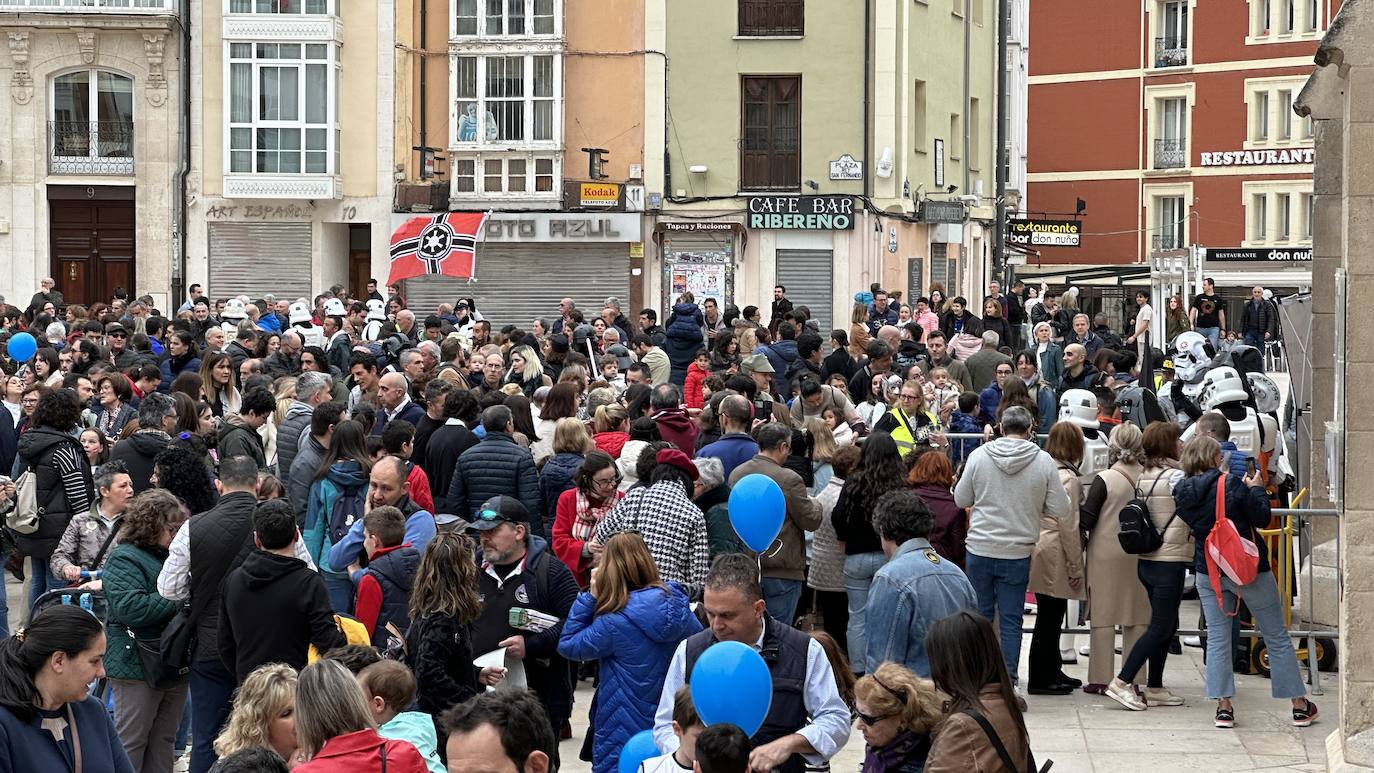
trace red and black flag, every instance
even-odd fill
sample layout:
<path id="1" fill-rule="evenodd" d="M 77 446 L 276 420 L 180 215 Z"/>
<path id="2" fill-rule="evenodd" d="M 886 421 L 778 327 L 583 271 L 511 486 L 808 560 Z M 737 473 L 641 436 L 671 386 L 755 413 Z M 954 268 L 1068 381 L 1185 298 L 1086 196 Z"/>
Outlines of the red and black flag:
<path id="1" fill-rule="evenodd" d="M 482 235 L 487 213 L 450 212 L 437 215 L 411 218 L 394 231 L 391 240 L 389 286 L 404 279 L 429 275 L 435 275 L 469 279 L 475 277 L 475 259 L 476 243 Z"/>

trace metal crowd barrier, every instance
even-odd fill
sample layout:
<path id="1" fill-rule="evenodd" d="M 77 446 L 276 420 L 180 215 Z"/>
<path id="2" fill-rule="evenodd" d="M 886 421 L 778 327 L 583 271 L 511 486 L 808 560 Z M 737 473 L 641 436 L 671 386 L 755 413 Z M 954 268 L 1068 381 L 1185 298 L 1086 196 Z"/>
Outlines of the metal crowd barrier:
<path id="1" fill-rule="evenodd" d="M 1285 621 L 1291 623 L 1294 580 L 1291 572 L 1299 570 L 1297 556 L 1294 550 L 1294 538 L 1300 545 L 1310 541 L 1312 518 L 1339 517 L 1339 511 L 1331 509 L 1274 508 L 1271 513 L 1282 521 L 1276 528 L 1256 530 L 1264 537 L 1270 551 L 1271 569 L 1285 601 Z M 1307 647 L 1296 647 L 1300 663 L 1305 658 L 1309 669 L 1312 695 L 1323 695 L 1318 662 L 1319 640 L 1330 640 L 1333 644 L 1340 638 L 1339 627 L 1320 627 L 1308 619 L 1306 628 L 1288 630 L 1290 638 L 1306 639 Z M 1302 596 L 1310 612 L 1315 610 L 1315 574 L 1309 565 L 1305 580 L 1306 591 Z M 1206 629 L 1180 629 L 1176 636 L 1200 636 L 1205 649 Z M 1074 626 L 1062 628 L 1061 634 L 1084 635 L 1090 634 L 1090 628 Z M 1242 628 L 1239 633 L 1240 638 L 1253 639 L 1261 638 L 1259 632 L 1251 628 Z M 1339 552 L 1339 530 L 1337 536 L 1337 576 L 1340 577 Z M 1033 627 L 1024 626 L 1023 633 L 1033 633 Z"/>

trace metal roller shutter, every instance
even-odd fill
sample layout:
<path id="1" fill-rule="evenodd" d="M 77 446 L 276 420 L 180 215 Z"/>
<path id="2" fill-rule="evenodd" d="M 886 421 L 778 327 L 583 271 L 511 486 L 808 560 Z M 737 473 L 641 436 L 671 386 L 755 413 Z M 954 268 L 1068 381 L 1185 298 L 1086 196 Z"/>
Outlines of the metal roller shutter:
<path id="1" fill-rule="evenodd" d="M 420 318 L 433 312 L 440 303 L 453 303 L 460 297 L 473 297 L 482 316 L 497 330 L 508 323 L 527 329 L 534 317 L 542 317 L 551 322 L 557 317 L 559 301 L 564 297 L 572 297 L 588 318 L 598 315 L 605 298 L 614 296 L 620 299 L 623 313 L 633 320 L 635 311 L 628 308 L 629 286 L 629 258 L 627 244 L 603 243 L 592 245 L 543 244 L 539 245 L 490 244 L 478 246 L 476 283 L 452 278 L 430 276 L 406 280 L 404 291 L 408 305 Z"/>
<path id="2" fill-rule="evenodd" d="M 809 307 L 813 319 L 817 321 L 823 337 L 828 335 L 831 328 L 831 316 L 833 301 L 833 250 L 776 250 L 777 283 L 786 287 L 787 296 L 795 306 L 805 305 Z"/>
<path id="3" fill-rule="evenodd" d="M 270 292 L 280 298 L 310 297 L 312 293 L 312 227 L 310 223 L 270 224 L 256 223 L 211 223 L 208 227 L 210 264 L 209 295 L 214 298 L 242 294 L 256 299 Z"/>

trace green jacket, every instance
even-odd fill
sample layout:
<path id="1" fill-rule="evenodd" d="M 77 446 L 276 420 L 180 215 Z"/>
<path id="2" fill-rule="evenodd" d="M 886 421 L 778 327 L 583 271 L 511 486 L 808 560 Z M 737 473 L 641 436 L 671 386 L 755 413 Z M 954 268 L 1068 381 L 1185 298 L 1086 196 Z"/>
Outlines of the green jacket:
<path id="1" fill-rule="evenodd" d="M 260 471 L 266 467 L 265 453 L 262 440 L 257 431 L 246 425 L 238 415 L 231 415 L 224 420 L 218 434 L 217 447 L 220 460 L 240 455 L 248 456 L 254 460 Z"/>
<path id="2" fill-rule="evenodd" d="M 109 678 L 141 681 L 144 677 L 135 639 L 155 640 L 161 636 L 162 630 L 175 613 L 178 605 L 158 594 L 157 578 L 167 555 L 166 548 L 146 548 L 129 544 L 119 544 L 112 551 L 106 563 L 102 578 L 108 606 L 106 625 L 107 647 L 104 664 Z"/>

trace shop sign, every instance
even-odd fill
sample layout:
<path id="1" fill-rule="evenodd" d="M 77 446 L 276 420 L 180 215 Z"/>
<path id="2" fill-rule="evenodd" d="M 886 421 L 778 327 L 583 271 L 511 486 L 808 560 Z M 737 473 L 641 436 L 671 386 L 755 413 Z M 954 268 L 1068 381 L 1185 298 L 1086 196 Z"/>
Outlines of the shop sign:
<path id="1" fill-rule="evenodd" d="M 1008 241 L 1016 245 L 1029 246 L 1081 247 L 1081 222 L 1074 220 L 1053 220 L 1009 219 L 1008 224 Z"/>
<path id="2" fill-rule="evenodd" d="M 735 232 L 743 229 L 740 223 L 728 221 L 664 221 L 657 224 L 656 230 L 663 232 L 677 233 L 682 232 Z"/>
<path id="3" fill-rule="evenodd" d="M 578 214 L 560 213 L 529 213 L 507 212 L 493 213 L 488 216 L 482 241 L 487 243 L 546 242 L 594 243 L 599 242 L 623 243 L 641 241 L 641 220 L 639 214 L 627 213 Z M 413 215 L 396 212 L 393 216 L 393 229 Z"/>
<path id="4" fill-rule="evenodd" d="M 921 203 L 921 220 L 926 223 L 941 224 L 962 224 L 965 219 L 965 211 L 963 203 L 958 201 L 943 201 L 927 199 Z"/>
<path id="5" fill-rule="evenodd" d="M 1207 262 L 1308 262 L 1312 260 L 1312 248 L 1287 249 L 1283 248 L 1206 248 L 1204 258 Z"/>
<path id="6" fill-rule="evenodd" d="M 851 230 L 854 225 L 854 208 L 852 196 L 755 196 L 747 200 L 748 215 L 747 226 L 752 229 L 789 230 Z"/>
<path id="7" fill-rule="evenodd" d="M 1276 149 L 1205 152 L 1200 153 L 1200 166 L 1205 167 L 1228 166 L 1313 164 L 1314 148 Z"/>
<path id="8" fill-rule="evenodd" d="M 618 210 L 623 208 L 623 187 L 620 183 L 576 181 L 565 181 L 564 186 L 564 203 L 570 209 Z"/>
<path id="9" fill-rule="evenodd" d="M 863 170 L 862 163 L 856 160 L 850 154 L 843 154 L 840 158 L 829 162 L 829 180 L 863 180 Z"/>

